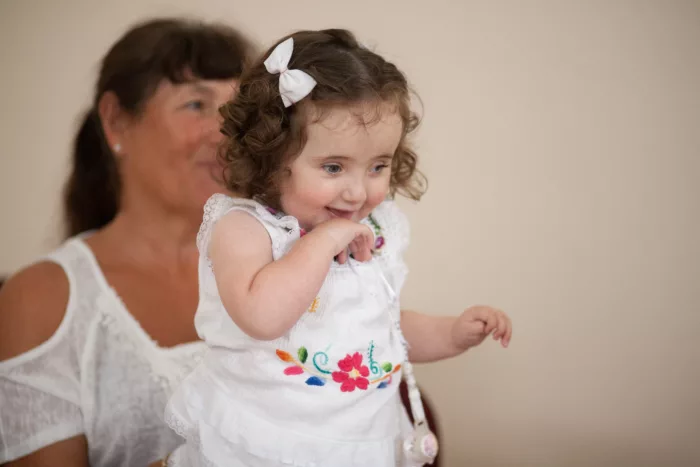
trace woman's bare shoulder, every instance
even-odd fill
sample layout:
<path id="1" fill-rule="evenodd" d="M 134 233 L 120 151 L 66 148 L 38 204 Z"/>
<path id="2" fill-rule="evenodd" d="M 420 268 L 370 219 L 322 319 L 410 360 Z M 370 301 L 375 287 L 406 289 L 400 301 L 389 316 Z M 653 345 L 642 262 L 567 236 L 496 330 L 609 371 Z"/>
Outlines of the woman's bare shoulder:
<path id="1" fill-rule="evenodd" d="M 58 328 L 65 314 L 69 296 L 69 284 L 68 279 L 61 266 L 53 262 L 43 261 L 21 270 L 6 281 L 0 290 L 0 362 L 31 350 L 49 339 Z"/>

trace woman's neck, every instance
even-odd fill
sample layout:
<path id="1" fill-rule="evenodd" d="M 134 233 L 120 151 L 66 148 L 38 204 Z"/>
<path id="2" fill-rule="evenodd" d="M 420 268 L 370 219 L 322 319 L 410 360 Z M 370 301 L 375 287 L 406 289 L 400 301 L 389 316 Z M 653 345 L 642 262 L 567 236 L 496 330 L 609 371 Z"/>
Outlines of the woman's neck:
<path id="1" fill-rule="evenodd" d="M 184 265 L 190 265 L 198 259 L 198 253 L 196 243 L 196 236 L 201 219 L 189 218 L 180 214 L 169 212 L 163 208 L 155 209 L 148 209 L 146 204 L 128 207 L 119 212 L 113 221 L 97 234 L 95 240 L 103 246 L 112 249 L 126 261 L 145 265 L 156 264 L 170 268 L 180 269 Z"/>

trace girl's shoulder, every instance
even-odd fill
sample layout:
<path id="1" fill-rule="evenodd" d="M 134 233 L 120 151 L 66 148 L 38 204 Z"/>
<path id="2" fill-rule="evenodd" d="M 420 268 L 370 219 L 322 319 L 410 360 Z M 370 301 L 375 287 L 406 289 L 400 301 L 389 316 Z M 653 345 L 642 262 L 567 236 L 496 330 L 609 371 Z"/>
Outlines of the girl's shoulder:
<path id="1" fill-rule="evenodd" d="M 268 233 L 271 239 L 273 247 L 273 255 L 276 259 L 286 251 L 293 241 L 299 238 L 301 230 L 297 219 L 291 216 L 286 216 L 273 210 L 253 199 L 237 198 L 224 194 L 218 193 L 209 198 L 204 207 L 203 219 L 197 237 L 197 244 L 200 254 L 206 254 L 213 230 L 219 220 L 228 214 L 235 211 L 242 211 L 248 214 L 261 223 Z"/>

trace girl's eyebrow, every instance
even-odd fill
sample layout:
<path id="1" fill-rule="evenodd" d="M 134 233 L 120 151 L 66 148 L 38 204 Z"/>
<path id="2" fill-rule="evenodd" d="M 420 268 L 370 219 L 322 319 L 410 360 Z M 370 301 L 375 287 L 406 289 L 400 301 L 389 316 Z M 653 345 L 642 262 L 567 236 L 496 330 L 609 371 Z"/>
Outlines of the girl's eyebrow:
<path id="1" fill-rule="evenodd" d="M 353 157 L 345 155 L 326 155 L 312 158 L 316 161 L 335 160 L 342 161 L 346 161 L 354 159 Z M 386 159 L 392 159 L 394 155 L 388 154 L 381 154 L 372 158 L 373 160 Z"/>

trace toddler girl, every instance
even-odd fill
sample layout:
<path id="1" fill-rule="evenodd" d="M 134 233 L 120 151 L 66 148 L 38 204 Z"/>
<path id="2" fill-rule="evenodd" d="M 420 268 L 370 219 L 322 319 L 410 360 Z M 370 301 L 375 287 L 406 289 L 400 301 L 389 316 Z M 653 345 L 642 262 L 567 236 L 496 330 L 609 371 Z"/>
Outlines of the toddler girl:
<path id="1" fill-rule="evenodd" d="M 398 296 L 408 272 L 402 258 L 409 241 L 409 223 L 392 199 L 397 192 L 417 200 L 424 191 L 424 180 L 416 170 L 417 158 L 406 139 L 416 125 L 406 78 L 395 66 L 359 44 L 351 33 L 343 30 L 301 31 L 283 39 L 242 77 L 236 98 L 222 109 L 227 188 L 241 198 L 217 194 L 208 201 L 198 238 L 200 301 L 195 320 L 197 331 L 211 349 L 198 368 L 183 381 L 168 405 L 165 419 L 188 441 L 171 459 L 182 465 L 337 467 L 383 467 L 431 463 L 437 451 L 436 441 L 427 429 L 410 362 L 426 362 L 452 357 L 479 343 L 490 333 L 506 347 L 511 337 L 510 321 L 504 313 L 489 307 L 471 307 L 458 317 L 440 317 L 399 310 Z M 409 426 L 397 389 L 403 374 L 407 381 L 416 427 Z"/>

